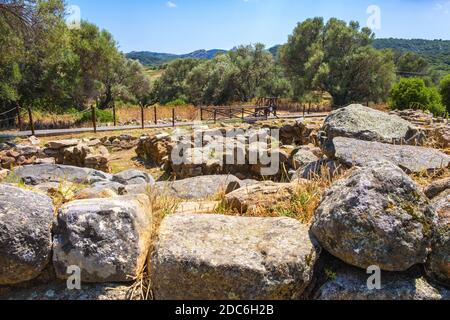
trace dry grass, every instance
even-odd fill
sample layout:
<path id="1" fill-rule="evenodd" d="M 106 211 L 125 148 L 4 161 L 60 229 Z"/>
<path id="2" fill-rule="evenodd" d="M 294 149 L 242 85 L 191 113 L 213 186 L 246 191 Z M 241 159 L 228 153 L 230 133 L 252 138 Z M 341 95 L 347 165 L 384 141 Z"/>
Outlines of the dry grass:
<path id="1" fill-rule="evenodd" d="M 270 207 L 258 206 L 246 212 L 240 212 L 228 206 L 225 197 L 225 193 L 220 193 L 217 197 L 221 201 L 215 213 L 219 214 L 252 217 L 288 217 L 296 219 L 305 224 L 310 224 L 321 201 L 322 193 L 326 190 L 336 181 L 347 175 L 349 173 L 343 173 L 339 175 L 333 175 L 323 167 L 322 174 L 317 176 L 310 180 L 300 181 L 296 186 L 292 195 L 289 200 L 280 202 L 275 205 Z"/>
<path id="2" fill-rule="evenodd" d="M 154 122 L 154 108 L 156 107 L 157 120 L 172 120 L 172 110 L 175 109 L 175 117 L 179 120 L 187 120 L 189 121 L 200 120 L 200 116 L 199 112 L 197 108 L 191 105 L 171 107 L 172 106 L 162 106 L 158 105 L 154 107 L 149 107 L 144 109 L 144 117 L 145 121 Z M 125 105 L 117 108 L 117 117 L 118 121 L 123 123 L 133 121 L 141 121 L 141 110 L 139 106 Z"/>
<path id="3" fill-rule="evenodd" d="M 416 183 L 422 187 L 426 187 L 428 186 L 434 181 L 450 177 L 450 170 L 449 168 L 445 168 L 440 170 L 428 171 L 424 170 L 423 172 L 415 174 L 412 174 L 411 177 Z"/>
<path id="4" fill-rule="evenodd" d="M 157 241 L 159 230 L 161 223 L 166 216 L 175 212 L 179 204 L 180 200 L 164 195 L 164 193 L 156 192 L 153 188 L 149 187 L 147 190 L 147 195 L 150 200 L 152 216 L 152 223 L 150 241 L 150 247 L 147 262 L 142 272 L 139 274 L 134 283 L 130 288 L 130 292 L 129 295 L 130 299 L 143 300 L 153 300 L 153 294 L 151 288 L 152 287 L 149 270 L 150 259 L 154 250 L 154 246 Z"/>

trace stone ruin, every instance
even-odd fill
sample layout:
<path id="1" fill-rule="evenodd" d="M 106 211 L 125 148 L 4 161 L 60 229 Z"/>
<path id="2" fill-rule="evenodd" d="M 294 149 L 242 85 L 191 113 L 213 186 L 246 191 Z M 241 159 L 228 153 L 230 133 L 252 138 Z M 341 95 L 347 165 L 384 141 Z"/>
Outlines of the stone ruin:
<path id="1" fill-rule="evenodd" d="M 238 128 L 221 128 L 217 129 L 201 128 L 192 132 L 180 130 L 175 130 L 172 134 L 164 133 L 152 136 L 144 136 L 140 138 L 136 151 L 137 155 L 157 166 L 164 168 L 168 173 L 180 178 L 186 178 L 204 175 L 223 174 L 232 174 L 244 179 L 249 178 L 259 179 L 270 174 L 264 174 L 264 170 L 268 167 L 268 160 L 277 158 L 279 163 L 276 169 L 277 173 L 276 178 L 287 176 L 289 171 L 299 165 L 298 157 L 294 155 L 301 149 L 314 150 L 319 158 L 321 151 L 315 146 L 318 142 L 317 137 L 320 126 L 312 124 L 307 124 L 299 120 L 292 124 L 285 125 L 280 128 L 275 126 L 265 126 L 261 128 L 256 127 L 245 130 Z M 299 149 L 294 147 L 294 145 L 304 145 Z"/>
<path id="2" fill-rule="evenodd" d="M 65 299 L 127 299 L 127 289 L 139 275 L 148 260 L 147 271 L 154 299 L 221 300 L 301 299 L 330 300 L 450 300 L 450 219 L 450 178 L 444 178 L 425 187 L 419 186 L 408 174 L 426 171 L 434 172 L 450 168 L 450 157 L 445 152 L 427 147 L 419 128 L 398 116 L 388 115 L 359 106 L 350 106 L 332 113 L 318 130 L 313 130 L 308 137 L 293 137 L 311 144 L 294 147 L 289 154 L 295 174 L 300 175 L 308 168 L 314 172 L 314 166 L 344 165 L 351 169 L 324 191 L 311 224 L 306 224 L 288 217 L 263 218 L 244 215 L 260 201 L 267 208 L 291 197 L 295 184 L 306 184 L 303 179 L 282 183 L 268 181 L 244 180 L 232 175 L 205 175 L 172 181 L 156 181 L 147 173 L 129 170 L 114 175 L 91 169 L 49 164 L 22 166 L 13 172 L 28 188 L 24 189 L 8 184 L 0 184 L 0 287 L 0 298 Z M 139 140 L 138 152 L 172 171 L 170 151 L 177 147 L 176 142 L 191 144 L 191 136 L 162 134 L 152 137 L 144 137 Z M 50 197 L 36 191 L 62 180 L 72 183 L 82 183 L 86 189 L 80 191 L 77 198 L 55 209 Z M 151 225 L 156 219 L 148 196 L 162 198 L 168 194 L 173 197 L 174 209 L 163 217 L 156 237 L 151 236 Z M 81 266 L 83 290 L 72 292 L 66 290 L 67 268 L 71 266 Z M 236 216 L 217 214 L 217 203 L 211 203 L 211 197 L 222 191 L 226 193 L 223 201 L 241 210 L 242 214 Z M 367 269 L 375 265 L 381 273 L 382 288 L 372 291 L 367 285 Z M 276 146 L 287 149 L 285 143 L 295 143 L 284 140 Z M 243 151 L 252 148 L 249 142 L 241 146 Z M 187 174 L 199 174 L 196 170 L 186 170 Z M 180 211 L 175 201 L 184 203 Z M 211 145 L 220 140 L 206 141 Z"/>

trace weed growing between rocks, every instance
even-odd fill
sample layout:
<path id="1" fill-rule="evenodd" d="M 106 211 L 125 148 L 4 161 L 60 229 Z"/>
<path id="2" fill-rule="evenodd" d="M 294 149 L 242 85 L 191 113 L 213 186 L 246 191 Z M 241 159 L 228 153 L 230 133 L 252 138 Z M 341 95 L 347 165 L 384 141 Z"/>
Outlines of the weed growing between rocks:
<path id="1" fill-rule="evenodd" d="M 154 248 L 154 244 L 156 243 L 161 223 L 166 216 L 175 212 L 180 202 L 178 199 L 165 195 L 165 193 L 156 192 L 153 187 L 147 187 L 146 193 L 150 200 L 152 219 L 152 227 L 150 241 L 150 246 L 148 258 L 143 270 L 136 278 L 134 283 L 130 288 L 128 296 L 129 299 L 138 300 L 153 300 L 152 286 L 148 266 L 149 268 L 150 263 L 149 259 L 151 259 Z"/>
<path id="2" fill-rule="evenodd" d="M 286 201 L 278 201 L 274 206 L 269 206 L 257 205 L 244 212 L 237 210 L 229 205 L 225 198 L 225 192 L 218 194 L 216 201 L 220 201 L 215 211 L 218 214 L 257 217 L 286 217 L 293 218 L 305 224 L 310 224 L 314 217 L 315 212 L 321 201 L 322 193 L 326 190 L 336 181 L 344 177 L 347 173 L 342 173 L 338 175 L 334 174 L 324 166 L 311 180 L 300 179 L 292 182 L 295 186 L 292 195 Z"/>
<path id="3" fill-rule="evenodd" d="M 425 170 L 419 173 L 411 175 L 411 178 L 418 184 L 423 187 L 425 187 L 429 185 L 434 181 L 450 177 L 450 168 L 444 168 L 439 170 L 427 171 Z"/>

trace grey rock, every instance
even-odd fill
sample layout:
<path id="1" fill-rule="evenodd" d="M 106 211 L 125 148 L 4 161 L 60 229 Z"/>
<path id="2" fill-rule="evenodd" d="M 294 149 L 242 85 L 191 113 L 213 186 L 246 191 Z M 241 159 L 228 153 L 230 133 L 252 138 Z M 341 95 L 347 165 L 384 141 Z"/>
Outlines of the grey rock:
<path id="1" fill-rule="evenodd" d="M 314 266 L 320 252 L 317 242 L 309 236 L 308 227 L 293 219 L 285 218 L 250 218 L 215 215 L 175 214 L 166 217 L 162 222 L 158 241 L 155 245 L 155 250 L 151 258 L 151 277 L 154 295 L 157 300 L 235 300 L 239 299 L 250 300 L 299 299 L 312 279 Z"/>
<path id="2" fill-rule="evenodd" d="M 442 193 L 447 190 L 450 190 L 450 177 L 440 180 L 436 181 L 429 185 L 424 191 L 424 192 L 428 198 L 432 199 L 438 196 Z"/>
<path id="3" fill-rule="evenodd" d="M 360 105 L 354 104 L 347 107 L 334 111 L 326 118 L 322 130 L 326 136 L 323 142 L 323 146 L 326 152 L 329 152 L 332 147 L 332 142 L 335 137 L 345 137 L 368 141 L 376 141 L 386 143 L 396 143 L 405 142 L 411 140 L 418 132 L 417 128 L 407 121 L 398 116 L 392 115 Z"/>
<path id="4" fill-rule="evenodd" d="M 316 212 L 315 218 L 311 229 L 321 244 L 328 252 L 349 264 L 366 269 L 370 266 L 375 265 L 386 271 L 404 271 L 416 264 L 424 263 L 430 251 L 433 228 L 436 218 L 436 213 L 428 206 L 428 200 L 417 185 L 399 168 L 388 162 L 372 162 L 366 167 L 356 169 L 348 178 L 338 181 L 328 190 L 324 194 L 320 205 Z"/>
<path id="5" fill-rule="evenodd" d="M 318 177 L 324 176 L 332 178 L 336 175 L 340 174 L 345 168 L 337 162 L 333 160 L 322 159 L 317 161 L 309 163 L 309 164 L 295 171 L 291 178 L 291 181 L 295 181 L 301 179 L 314 179 Z"/>
<path id="6" fill-rule="evenodd" d="M 275 208 L 280 203 L 286 202 L 291 200 L 297 187 L 302 181 L 300 180 L 295 183 L 276 183 L 269 181 L 267 181 L 240 188 L 226 195 L 224 201 L 227 207 L 241 213 L 254 211 L 261 207 L 266 208 Z"/>
<path id="7" fill-rule="evenodd" d="M 219 192 L 228 190 L 228 185 L 233 182 L 240 182 L 241 180 L 232 175 L 212 175 L 208 176 L 202 176 L 175 181 L 167 182 L 156 182 L 156 188 L 160 193 L 175 197 L 182 199 L 192 200 L 199 199 L 197 200 L 204 199 L 217 195 Z"/>
<path id="8" fill-rule="evenodd" d="M 291 164 L 292 168 L 297 169 L 303 168 L 304 167 L 311 163 L 316 162 L 320 159 L 311 151 L 303 149 L 299 149 L 293 153 L 290 159 Z"/>
<path id="9" fill-rule="evenodd" d="M 101 181 L 94 183 L 91 185 L 91 189 L 95 190 L 100 191 L 108 189 L 113 191 L 118 194 L 120 189 L 123 188 L 124 185 L 117 182 L 109 181 L 105 180 L 107 181 Z"/>
<path id="10" fill-rule="evenodd" d="M 427 271 L 430 276 L 443 284 L 450 287 L 450 191 L 447 191 L 439 197 L 434 199 L 431 209 L 436 211 L 438 215 L 438 220 L 433 243 L 431 255 L 429 257 L 426 268 Z"/>
<path id="11" fill-rule="evenodd" d="M 151 224 L 150 204 L 147 196 L 140 196 L 111 198 L 107 200 L 101 199 L 81 200 L 72 202 L 62 207 L 59 211 L 57 221 L 54 227 L 53 254 L 53 262 L 58 278 L 65 279 L 69 276 L 66 273 L 67 267 L 75 265 L 81 267 L 81 280 L 88 283 L 125 282 L 133 281 L 143 268 L 150 244 Z"/>
<path id="12" fill-rule="evenodd" d="M 26 184 L 35 185 L 46 182 L 57 182 L 66 181 L 76 183 L 83 183 L 92 184 L 96 182 L 107 180 L 111 179 L 111 175 L 103 172 L 91 169 L 62 165 L 57 165 L 46 164 L 42 165 L 33 165 L 16 168 L 13 172 L 14 176 L 23 180 Z"/>
<path id="13" fill-rule="evenodd" d="M 148 174 L 144 172 L 132 169 L 126 171 L 124 171 L 114 175 L 111 180 L 120 183 L 124 185 L 132 185 L 147 184 L 154 184 L 155 182 L 153 178 Z"/>
<path id="14" fill-rule="evenodd" d="M 50 198 L 44 195 L 4 184 L 0 184 L 0 285 L 20 283 L 26 281 L 36 278 L 46 266 L 49 261 L 51 250 L 51 229 L 54 212 L 52 201 Z"/>
<path id="15" fill-rule="evenodd" d="M 246 180 L 237 181 L 233 181 L 229 183 L 225 191 L 226 194 L 228 194 L 232 192 L 241 188 L 248 187 L 259 183 L 259 181 L 252 179 L 244 179 Z"/>
<path id="16" fill-rule="evenodd" d="M 4 294 L 0 294 L 0 300 L 24 300 L 39 301 L 43 300 L 48 301 L 92 301 L 96 300 L 105 301 L 111 301 L 137 299 L 139 297 L 133 296 L 131 288 L 122 284 L 109 283 L 103 284 L 82 284 L 81 290 L 68 290 L 66 282 L 53 282 L 55 283 L 42 284 L 28 288 L 13 288 L 9 290 Z"/>
<path id="17" fill-rule="evenodd" d="M 315 299 L 318 300 L 409 300 L 450 300 L 450 291 L 442 287 L 434 285 L 422 277 L 418 276 L 412 276 L 406 273 L 381 272 L 381 289 L 369 290 L 367 283 L 369 275 L 364 271 L 349 266 L 336 271 L 336 277 L 329 280 L 316 292 Z"/>
<path id="18" fill-rule="evenodd" d="M 80 140 L 76 139 L 66 139 L 68 140 L 64 140 L 52 141 L 48 142 L 46 146 L 51 149 L 56 149 L 56 150 L 78 145 L 80 142 Z"/>
<path id="19" fill-rule="evenodd" d="M 391 162 L 400 167 L 408 173 L 419 173 L 425 171 L 439 169 L 448 167 L 450 163 L 450 157 L 438 150 L 429 148 L 403 145 L 398 145 L 384 144 L 376 142 L 369 142 L 346 138 L 338 137 L 333 140 L 334 146 L 334 151 L 333 156 L 341 162 L 348 166 L 363 166 L 372 161 L 386 160 Z"/>

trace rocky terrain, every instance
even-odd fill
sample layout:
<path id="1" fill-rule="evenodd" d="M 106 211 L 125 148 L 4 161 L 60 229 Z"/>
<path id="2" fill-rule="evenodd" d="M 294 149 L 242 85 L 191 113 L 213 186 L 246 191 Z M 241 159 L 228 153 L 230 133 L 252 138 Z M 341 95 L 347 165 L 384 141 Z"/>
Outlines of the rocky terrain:
<path id="1" fill-rule="evenodd" d="M 122 136 L 48 141 L 43 145 L 35 137 L 18 143 L 1 143 L 0 200 L 0 299 L 158 299 L 220 299 L 415 300 L 450 300 L 450 144 L 449 123 L 418 111 L 384 113 L 355 104 L 331 113 L 324 121 L 299 119 L 286 123 L 267 122 L 250 124 L 222 125 L 216 128 L 200 125 L 171 132 L 150 133 L 141 137 Z M 145 166 L 114 172 L 109 164 L 117 151 L 133 150 Z M 368 269 L 375 268 L 381 270 L 380 287 L 373 289 L 368 286 Z M 72 279 L 73 266 L 80 269 L 81 289 L 67 290 L 66 281 Z M 165 173 L 157 177 L 147 170 L 148 165 Z"/>

